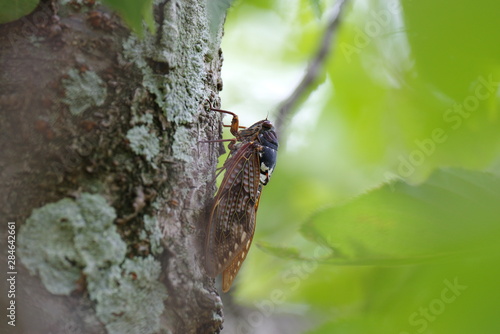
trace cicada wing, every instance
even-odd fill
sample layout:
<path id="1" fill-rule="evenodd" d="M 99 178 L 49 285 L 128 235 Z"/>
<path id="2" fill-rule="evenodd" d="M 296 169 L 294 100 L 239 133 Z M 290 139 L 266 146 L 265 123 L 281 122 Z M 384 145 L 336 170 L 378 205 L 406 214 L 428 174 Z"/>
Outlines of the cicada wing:
<path id="1" fill-rule="evenodd" d="M 260 192 L 259 178 L 260 174 L 258 153 L 253 143 L 245 143 L 224 163 L 225 173 L 223 180 L 214 201 L 209 220 L 205 249 L 205 267 L 208 275 L 213 277 L 238 263 L 237 258 L 241 260 L 237 270 L 245 258 L 252 240 L 255 229 L 256 206 Z"/>
<path id="2" fill-rule="evenodd" d="M 223 292 L 227 292 L 230 288 L 233 281 L 240 269 L 242 264 L 246 257 L 250 248 L 253 238 L 255 227 L 256 206 L 254 206 L 251 211 L 249 208 L 249 215 L 250 215 L 249 219 L 252 219 L 253 223 L 253 229 L 250 234 L 242 233 L 240 242 L 238 245 L 238 250 L 234 257 L 226 268 L 224 269 L 222 279 L 222 288 Z"/>
<path id="3" fill-rule="evenodd" d="M 239 247 L 240 249 L 231 262 L 223 271 L 223 279 L 222 284 L 223 292 L 227 292 L 230 288 L 234 279 L 238 273 L 249 251 L 252 242 L 256 224 L 256 216 L 261 193 L 262 186 L 259 183 L 256 201 L 252 211 L 249 207 L 249 218 L 253 223 L 253 228 L 252 232 L 248 235 L 242 233 L 241 244 L 244 247 Z"/>
<path id="4" fill-rule="evenodd" d="M 229 291 L 233 281 L 240 269 L 243 262 L 246 257 L 248 250 L 247 248 L 247 250 L 242 252 L 240 257 L 239 255 L 238 258 L 233 259 L 232 263 L 223 271 L 223 275 L 222 288 L 223 292 L 227 292 Z"/>

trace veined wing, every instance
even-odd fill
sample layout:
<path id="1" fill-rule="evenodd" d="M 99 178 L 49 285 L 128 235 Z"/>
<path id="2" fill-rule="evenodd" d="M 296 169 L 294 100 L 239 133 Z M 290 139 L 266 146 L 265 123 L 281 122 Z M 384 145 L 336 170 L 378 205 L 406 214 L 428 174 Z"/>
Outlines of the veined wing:
<path id="1" fill-rule="evenodd" d="M 205 265 L 208 275 L 214 277 L 223 271 L 223 291 L 228 291 L 231 283 L 245 258 L 251 243 L 255 229 L 256 210 L 261 191 L 258 146 L 252 142 L 247 142 L 237 148 L 224 164 L 225 174 L 215 199 L 210 215 L 205 248 Z"/>

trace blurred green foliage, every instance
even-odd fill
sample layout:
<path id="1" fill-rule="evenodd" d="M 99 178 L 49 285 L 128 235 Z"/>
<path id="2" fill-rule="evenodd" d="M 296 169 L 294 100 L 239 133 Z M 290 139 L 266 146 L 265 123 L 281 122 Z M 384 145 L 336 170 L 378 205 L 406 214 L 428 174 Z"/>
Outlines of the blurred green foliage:
<path id="1" fill-rule="evenodd" d="M 0 24 L 10 22 L 18 19 L 25 15 L 29 14 L 31 12 L 38 6 L 39 0 L 0 0 Z"/>
<path id="2" fill-rule="evenodd" d="M 145 26 L 152 32 L 156 31 L 153 17 L 153 0 L 102 0 L 102 3 L 108 6 L 119 13 L 123 19 L 134 32 L 142 37 Z M 17 20 L 30 13 L 36 8 L 40 1 L 38 0 L 0 0 L 0 24 Z M 61 2 L 65 5 L 70 1 L 66 0 Z M 73 1 L 79 5 L 80 1 Z"/>
<path id="3" fill-rule="evenodd" d="M 500 296 L 500 289 L 496 283 L 499 272 L 500 204 L 500 134 L 499 121 L 500 45 L 498 41 L 500 3 L 494 0 L 466 1 L 354 0 L 347 8 L 334 48 L 314 91 L 297 110 L 281 137 L 277 168 L 260 201 L 254 244 L 235 284 L 235 296 L 242 303 L 255 306 L 264 318 L 280 312 L 294 312 L 319 325 L 312 333 L 496 333 L 499 329 L 496 301 Z M 240 113 L 244 126 L 260 120 L 294 89 L 316 48 L 325 25 L 325 18 L 334 1 L 297 0 L 285 2 L 240 0 L 231 8 L 226 22 L 223 49 L 225 54 L 223 108 Z"/>
<path id="4" fill-rule="evenodd" d="M 146 26 L 151 32 L 155 32 L 155 27 L 153 15 L 153 0 L 103 0 L 103 3 L 119 13 L 123 19 L 134 32 L 140 36 L 142 36 Z"/>

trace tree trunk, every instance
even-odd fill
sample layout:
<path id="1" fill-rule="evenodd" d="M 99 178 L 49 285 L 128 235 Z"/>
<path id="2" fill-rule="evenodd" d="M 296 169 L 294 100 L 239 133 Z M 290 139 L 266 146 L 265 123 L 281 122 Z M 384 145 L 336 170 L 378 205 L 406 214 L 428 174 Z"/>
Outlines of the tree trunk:
<path id="1" fill-rule="evenodd" d="M 198 142 L 220 137 L 220 117 L 208 110 L 210 104 L 217 105 L 221 81 L 220 24 L 211 34 L 204 0 L 161 0 L 155 6 L 156 35 L 147 34 L 141 39 L 130 33 L 115 14 L 91 1 L 42 2 L 34 12 L 19 20 L 0 26 L 0 142 L 1 226 L 7 227 L 7 222 L 15 222 L 15 264 L 6 271 L 15 273 L 1 294 L 3 313 L 15 301 L 15 328 L 2 319 L 1 333 L 211 333 L 219 331 L 222 323 L 222 304 L 211 279 L 206 277 L 200 264 L 204 209 L 214 192 L 213 178 L 220 146 Z M 6 242 L 9 229 L 1 228 L 2 268 L 7 268 L 8 246 Z M 15 290 L 15 298 L 4 291 Z"/>

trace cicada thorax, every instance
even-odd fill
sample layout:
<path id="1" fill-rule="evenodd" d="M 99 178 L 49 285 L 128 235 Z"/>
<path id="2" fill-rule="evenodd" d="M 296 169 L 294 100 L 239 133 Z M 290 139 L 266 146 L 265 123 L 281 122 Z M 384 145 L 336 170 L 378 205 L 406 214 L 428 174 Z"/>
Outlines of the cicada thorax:
<path id="1" fill-rule="evenodd" d="M 233 281 L 248 253 L 253 237 L 255 229 L 256 214 L 263 185 L 267 184 L 276 164 L 278 144 L 277 135 L 271 122 L 267 120 L 260 121 L 247 128 L 240 130 L 236 114 L 220 110 L 213 110 L 232 114 L 231 132 L 235 137 L 228 146 L 230 152 L 223 166 L 224 176 L 212 206 L 207 228 L 205 250 L 205 267 L 208 275 L 214 277 L 223 272 L 223 292 L 228 291 Z"/>

